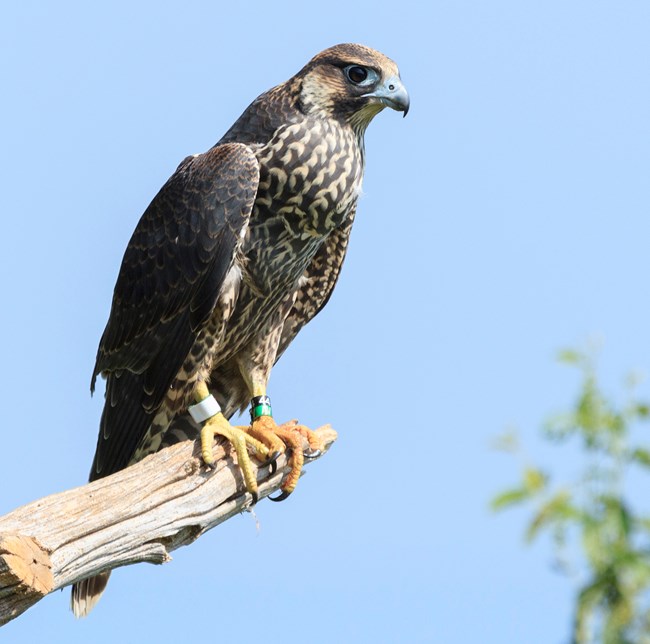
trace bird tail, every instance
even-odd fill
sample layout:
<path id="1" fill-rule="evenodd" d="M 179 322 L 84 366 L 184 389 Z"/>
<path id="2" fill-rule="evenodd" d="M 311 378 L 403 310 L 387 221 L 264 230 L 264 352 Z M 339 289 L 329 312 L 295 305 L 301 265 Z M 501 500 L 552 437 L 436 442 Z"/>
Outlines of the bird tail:
<path id="1" fill-rule="evenodd" d="M 92 577 L 76 582 L 72 587 L 70 606 L 72 611 L 77 618 L 86 617 L 91 611 L 99 600 L 107 585 L 110 575 L 110 571 L 106 571 Z"/>

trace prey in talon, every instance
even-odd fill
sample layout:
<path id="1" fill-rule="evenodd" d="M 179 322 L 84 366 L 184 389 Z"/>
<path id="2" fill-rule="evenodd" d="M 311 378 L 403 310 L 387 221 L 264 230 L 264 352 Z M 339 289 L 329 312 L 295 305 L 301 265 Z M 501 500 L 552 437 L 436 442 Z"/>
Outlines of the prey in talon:
<path id="1" fill-rule="evenodd" d="M 291 466 L 276 500 L 285 499 L 296 487 L 305 458 L 316 456 L 323 448 L 318 434 L 296 423 L 275 424 L 267 389 L 272 368 L 299 332 L 327 303 L 341 272 L 361 190 L 364 167 L 364 134 L 371 120 L 386 107 L 407 114 L 410 100 L 395 63 L 380 52 L 359 44 L 341 44 L 319 53 L 291 78 L 257 97 L 212 148 L 184 159 L 145 210 L 126 249 L 116 283 L 109 319 L 99 344 L 91 387 L 100 375 L 106 379 L 105 402 L 90 481 L 109 475 L 158 450 L 183 422 L 199 428 L 202 458 L 208 466 L 213 464 L 212 445 L 217 435 L 232 443 L 246 488 L 254 501 L 259 497 L 253 461 L 270 464 L 285 451 Z M 88 614 L 105 588 L 108 571 L 73 585 L 72 608 L 77 617 Z M 220 101 L 229 100 L 227 74 L 237 75 L 235 60 L 232 69 L 222 60 L 213 72 L 221 90 Z M 251 406 L 251 426 L 232 426 L 231 417 Z"/>

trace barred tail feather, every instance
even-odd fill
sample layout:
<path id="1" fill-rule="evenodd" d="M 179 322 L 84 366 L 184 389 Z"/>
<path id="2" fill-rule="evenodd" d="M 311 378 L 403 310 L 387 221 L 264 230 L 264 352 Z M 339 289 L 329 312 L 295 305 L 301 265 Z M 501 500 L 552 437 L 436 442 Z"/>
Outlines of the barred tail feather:
<path id="1" fill-rule="evenodd" d="M 110 571 L 106 571 L 92 577 L 79 581 L 72 586 L 71 599 L 71 609 L 76 618 L 86 617 L 91 611 L 99 600 L 105 589 L 110 576 Z"/>

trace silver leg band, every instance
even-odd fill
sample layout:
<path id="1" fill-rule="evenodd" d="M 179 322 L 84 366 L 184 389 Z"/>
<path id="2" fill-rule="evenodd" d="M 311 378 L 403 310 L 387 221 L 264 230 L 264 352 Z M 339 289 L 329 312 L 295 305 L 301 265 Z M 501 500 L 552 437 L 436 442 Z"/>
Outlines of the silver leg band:
<path id="1" fill-rule="evenodd" d="M 221 411 L 220 405 L 216 400 L 212 394 L 200 402 L 188 407 L 188 411 L 195 422 L 199 423 L 199 424 L 213 417 Z"/>

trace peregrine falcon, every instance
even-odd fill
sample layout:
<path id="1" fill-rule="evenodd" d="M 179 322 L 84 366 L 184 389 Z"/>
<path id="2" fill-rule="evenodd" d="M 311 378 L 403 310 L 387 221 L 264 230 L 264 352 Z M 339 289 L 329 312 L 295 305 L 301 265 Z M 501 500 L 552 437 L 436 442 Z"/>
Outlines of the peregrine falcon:
<path id="1" fill-rule="evenodd" d="M 299 331 L 326 305 L 338 278 L 346 252 L 364 171 L 364 133 L 371 119 L 386 107 L 407 113 L 410 101 L 394 62 L 377 51 L 358 44 L 340 44 L 318 54 L 293 77 L 256 98 L 217 144 L 204 153 L 186 157 L 154 198 L 139 221 L 126 249 L 115 288 L 110 316 L 99 344 L 91 385 L 93 391 L 98 374 L 106 378 L 105 402 L 90 480 L 101 478 L 124 468 L 160 448 L 165 436 L 184 421 L 199 426 L 202 458 L 210 466 L 214 435 L 224 436 L 234 446 L 248 492 L 257 500 L 257 483 L 251 467 L 249 447 L 255 458 L 270 462 L 286 449 L 292 449 L 292 468 L 276 501 L 287 497 L 295 488 L 303 461 L 302 436 L 315 451 L 320 444 L 316 434 L 299 425 L 275 425 L 266 388 L 271 369 Z M 73 585 L 72 607 L 76 616 L 87 615 L 99 598 L 108 580 L 108 571 Z M 251 427 L 231 426 L 229 417 L 251 405 Z"/>

